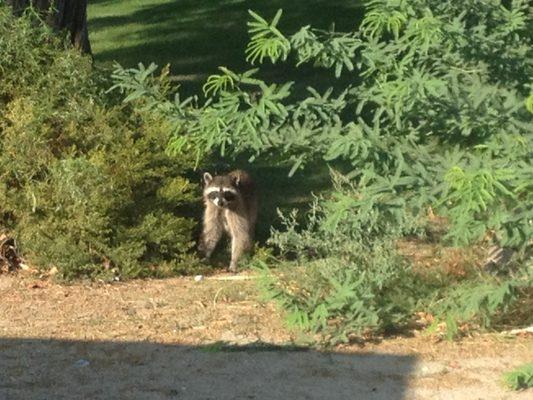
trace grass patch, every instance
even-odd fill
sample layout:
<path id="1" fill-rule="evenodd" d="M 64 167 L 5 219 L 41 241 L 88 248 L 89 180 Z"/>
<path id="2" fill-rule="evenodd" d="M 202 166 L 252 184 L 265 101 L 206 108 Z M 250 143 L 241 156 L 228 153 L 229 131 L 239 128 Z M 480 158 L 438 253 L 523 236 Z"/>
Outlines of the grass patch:
<path id="1" fill-rule="evenodd" d="M 197 93 L 201 83 L 221 65 L 240 71 L 246 67 L 244 52 L 248 38 L 246 23 L 249 19 L 247 9 L 252 9 L 265 16 L 273 16 L 278 8 L 283 8 L 284 14 L 280 29 L 291 33 L 307 23 L 326 30 L 334 21 L 337 30 L 351 30 L 358 24 L 362 16 L 361 1 L 333 0 L 296 0 L 289 2 L 278 0 L 265 1 L 253 0 L 126 0 L 122 1 L 96 0 L 89 3 L 88 16 L 90 38 L 96 62 L 108 63 L 116 60 L 124 66 L 135 66 L 140 62 L 147 64 L 154 62 L 159 65 L 171 64 L 171 72 L 188 93 Z M 310 67 L 297 69 L 288 65 L 267 67 L 264 72 L 270 76 L 301 76 L 302 72 L 311 79 L 321 81 L 325 71 L 318 72 Z"/>
<path id="2" fill-rule="evenodd" d="M 513 390 L 518 390 L 532 388 L 533 386 L 533 363 L 527 363 L 516 368 L 509 372 L 504 374 L 503 379 L 505 386 Z"/>

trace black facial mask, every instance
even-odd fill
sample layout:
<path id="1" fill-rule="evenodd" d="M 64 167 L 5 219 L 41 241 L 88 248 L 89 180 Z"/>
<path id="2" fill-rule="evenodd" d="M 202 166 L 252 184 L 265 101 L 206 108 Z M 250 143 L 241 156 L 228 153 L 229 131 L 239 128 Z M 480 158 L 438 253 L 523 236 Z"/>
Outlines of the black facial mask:
<path id="1" fill-rule="evenodd" d="M 236 199 L 236 195 L 232 192 L 226 191 L 224 192 L 223 193 L 223 197 L 226 201 L 230 202 L 235 200 Z"/>
<path id="2" fill-rule="evenodd" d="M 222 192 L 212 192 L 208 194 L 208 198 L 213 201 L 217 198 L 221 198 L 227 202 L 231 202 L 236 200 L 236 194 L 232 192 L 228 191 L 224 191 Z"/>

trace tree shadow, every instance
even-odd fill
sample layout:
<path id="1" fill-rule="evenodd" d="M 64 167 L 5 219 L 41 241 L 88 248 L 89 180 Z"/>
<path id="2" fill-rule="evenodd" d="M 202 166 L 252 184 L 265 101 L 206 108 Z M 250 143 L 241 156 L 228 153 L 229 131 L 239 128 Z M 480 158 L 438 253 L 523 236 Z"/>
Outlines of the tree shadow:
<path id="1" fill-rule="evenodd" d="M 411 356 L 373 353 L 355 354 L 311 351 L 304 348 L 273 346 L 263 343 L 246 346 L 224 345 L 192 346 L 146 342 L 124 342 L 76 340 L 1 338 L 0 343 L 0 398 L 13 400 L 54 399 L 186 399 L 190 400 L 261 399 L 377 399 L 398 400 L 407 398 L 407 381 L 414 372 L 417 358 Z"/>
<path id="2" fill-rule="evenodd" d="M 160 0 L 153 0 L 141 3 L 100 1 L 89 3 L 89 31 L 96 61 L 107 63 L 115 60 L 126 66 L 134 66 L 140 62 L 147 63 L 154 62 L 159 65 L 171 64 L 171 72 L 183 85 L 185 92 L 194 93 L 206 76 L 216 72 L 220 64 L 238 72 L 251 67 L 246 64 L 244 50 L 249 39 L 246 24 L 250 19 L 247 10 L 251 9 L 268 19 L 272 18 L 279 7 L 285 11 L 279 26 L 283 32 L 292 33 L 304 25 L 310 24 L 317 28 L 326 29 L 335 21 L 337 30 L 352 30 L 359 22 L 362 15 L 361 3 L 345 0 L 296 0 L 289 2 L 278 0 L 263 1 L 257 0 Z M 284 80 L 303 75 L 319 84 L 323 80 L 324 72 L 307 66 L 297 69 L 290 63 L 272 66 L 267 63 L 262 67 L 262 73 L 273 79 L 277 77 Z"/>

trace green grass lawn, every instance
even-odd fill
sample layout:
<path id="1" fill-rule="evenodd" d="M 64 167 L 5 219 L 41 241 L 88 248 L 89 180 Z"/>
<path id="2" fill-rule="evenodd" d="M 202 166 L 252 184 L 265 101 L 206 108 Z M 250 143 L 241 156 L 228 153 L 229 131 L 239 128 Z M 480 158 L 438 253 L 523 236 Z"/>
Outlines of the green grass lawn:
<path id="1" fill-rule="evenodd" d="M 280 30 L 289 34 L 308 24 L 326 29 L 334 22 L 337 30 L 351 30 L 359 23 L 361 13 L 360 0 L 194 0 L 91 0 L 88 12 L 90 38 L 96 62 L 111 62 L 116 60 L 125 66 L 135 66 L 139 62 L 147 63 L 154 62 L 160 66 L 170 63 L 172 73 L 188 92 L 196 91 L 208 75 L 216 72 L 216 68 L 221 65 L 239 71 L 247 68 L 244 52 L 248 39 L 246 23 L 249 19 L 247 9 L 252 9 L 268 19 L 272 18 L 278 8 L 282 8 L 285 12 L 280 24 Z M 317 71 L 311 68 L 301 68 L 298 72 L 288 62 L 286 66 L 266 68 L 265 73 L 283 80 L 306 74 L 316 76 Z"/>

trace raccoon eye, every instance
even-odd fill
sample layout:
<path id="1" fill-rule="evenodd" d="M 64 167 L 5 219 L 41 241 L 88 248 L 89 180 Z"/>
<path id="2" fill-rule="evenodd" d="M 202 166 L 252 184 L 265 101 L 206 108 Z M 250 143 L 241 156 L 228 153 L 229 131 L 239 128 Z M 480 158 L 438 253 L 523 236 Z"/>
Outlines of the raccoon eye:
<path id="1" fill-rule="evenodd" d="M 234 201 L 236 199 L 236 195 L 234 193 L 230 192 L 224 192 L 223 194 L 223 198 L 227 201 Z"/>
<path id="2" fill-rule="evenodd" d="M 209 193 L 207 197 L 208 197 L 208 199 L 212 200 L 216 199 L 219 195 L 220 194 L 216 192 L 213 192 Z"/>

